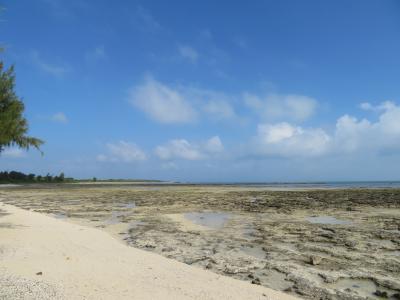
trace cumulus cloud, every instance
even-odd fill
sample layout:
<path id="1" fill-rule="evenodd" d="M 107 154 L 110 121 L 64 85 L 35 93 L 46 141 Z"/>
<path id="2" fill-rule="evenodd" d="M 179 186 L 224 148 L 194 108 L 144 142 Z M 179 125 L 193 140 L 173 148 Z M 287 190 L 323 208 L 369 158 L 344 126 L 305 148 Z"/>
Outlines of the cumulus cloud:
<path id="1" fill-rule="evenodd" d="M 364 102 L 360 104 L 360 108 L 367 111 L 372 110 L 374 110 L 374 107 L 368 102 Z"/>
<path id="2" fill-rule="evenodd" d="M 249 93 L 245 93 L 243 97 L 245 104 L 266 119 L 271 120 L 283 120 L 288 119 L 294 121 L 304 121 L 313 115 L 317 107 L 317 101 L 311 97 L 299 95 L 290 95 L 269 94 L 263 97 Z"/>
<path id="3" fill-rule="evenodd" d="M 165 145 L 156 147 L 155 153 L 160 159 L 167 160 L 176 159 L 195 160 L 203 159 L 203 155 L 197 147 L 184 139 L 176 139 L 170 141 Z"/>
<path id="4" fill-rule="evenodd" d="M 0 157 L 11 158 L 21 158 L 26 156 L 26 151 L 23 151 L 22 149 L 14 147 L 10 147 L 12 148 L 7 148 L 3 150 L 4 151 L 0 153 Z"/>
<path id="5" fill-rule="evenodd" d="M 116 143 L 108 143 L 106 146 L 109 154 L 100 154 L 95 158 L 99 161 L 104 162 L 108 161 L 109 162 L 125 162 L 130 163 L 139 161 L 143 161 L 147 159 L 145 152 L 143 151 L 134 143 L 124 141 L 120 141 Z"/>
<path id="6" fill-rule="evenodd" d="M 198 59 L 199 55 L 197 51 L 193 48 L 189 46 L 184 45 L 180 45 L 178 48 L 178 51 L 181 57 L 187 60 L 192 63 L 196 63 Z"/>
<path id="7" fill-rule="evenodd" d="M 204 148 L 207 152 L 214 153 L 218 153 L 223 151 L 224 149 L 224 147 L 219 137 L 220 136 L 216 136 L 212 137 L 208 140 L 206 142 L 204 146 Z"/>
<path id="8" fill-rule="evenodd" d="M 285 122 L 270 124 L 260 124 L 258 127 L 258 133 L 255 139 L 255 147 L 258 154 L 269 156 L 296 157 L 301 156 L 317 156 L 331 154 L 341 155 L 344 154 L 355 154 L 360 155 L 386 153 L 400 150 L 400 107 L 392 102 L 385 102 L 377 106 L 365 106 L 363 108 L 372 109 L 379 112 L 378 120 L 374 123 L 364 118 L 359 120 L 355 117 L 349 115 L 345 115 L 337 119 L 335 128 L 331 134 L 320 128 L 305 128 Z"/>
<path id="9" fill-rule="evenodd" d="M 210 118 L 216 121 L 225 121 L 239 119 L 234 109 L 235 98 L 227 94 L 216 91 L 189 86 L 180 85 L 174 86 L 168 85 L 148 76 L 143 82 L 130 89 L 129 94 L 129 102 L 135 107 L 141 110 L 152 119 L 160 123 L 170 124 L 177 123 L 191 123 L 205 117 Z"/>
<path id="10" fill-rule="evenodd" d="M 331 140 L 328 134 L 321 129 L 307 128 L 298 127 L 285 122 L 281 123 L 273 124 L 262 124 L 258 125 L 258 132 L 256 138 L 257 150 L 260 154 L 276 156 L 292 157 L 293 156 L 309 156 L 322 155 L 328 151 Z"/>
<path id="11" fill-rule="evenodd" d="M 224 149 L 222 142 L 218 136 L 215 136 L 202 143 L 191 143 L 185 139 L 175 139 L 170 141 L 164 145 L 157 146 L 154 152 L 155 152 L 156 156 L 163 160 L 172 160 L 176 159 L 191 160 L 199 160 L 209 158 L 213 155 L 222 152 Z"/>
<path id="12" fill-rule="evenodd" d="M 388 109 L 390 109 L 396 106 L 392 101 L 384 101 L 378 105 L 374 105 L 368 102 L 364 102 L 360 104 L 360 108 L 363 110 L 368 111 L 372 111 L 377 112 L 384 111 Z"/>
<path id="13" fill-rule="evenodd" d="M 337 120 L 335 138 L 337 146 L 347 152 L 362 151 L 386 151 L 392 149 L 396 149 L 400 148 L 400 107 L 394 103 L 389 101 L 387 101 L 377 106 L 370 106 L 374 111 L 378 111 L 380 114 L 376 122 L 372 122 L 366 119 L 357 120 L 357 118 L 347 115 L 343 116 Z"/>
<path id="14" fill-rule="evenodd" d="M 62 123 L 68 123 L 68 119 L 64 113 L 63 112 L 60 112 L 56 113 L 51 116 L 51 120 L 55 122 Z"/>
<path id="15" fill-rule="evenodd" d="M 135 106 L 147 114 L 151 118 L 156 121 L 162 123 L 186 123 L 193 122 L 197 116 L 196 112 L 189 101 L 186 100 L 184 95 L 177 89 L 172 88 L 151 78 L 147 78 L 144 83 L 133 88 L 130 92 L 130 102 Z"/>

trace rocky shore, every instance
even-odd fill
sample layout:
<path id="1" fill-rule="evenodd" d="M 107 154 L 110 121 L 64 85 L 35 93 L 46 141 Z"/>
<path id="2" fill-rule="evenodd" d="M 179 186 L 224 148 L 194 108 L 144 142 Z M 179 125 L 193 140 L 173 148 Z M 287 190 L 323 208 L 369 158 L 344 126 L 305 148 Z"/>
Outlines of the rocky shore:
<path id="1" fill-rule="evenodd" d="M 400 299 L 400 189 L 349 189 L 272 191 L 267 189 L 218 186 L 148 186 L 135 187 L 119 186 L 74 187 L 60 186 L 55 188 L 11 188 L 0 191 L 3 201 L 24 208 L 45 213 L 73 222 L 82 223 L 108 231 L 130 245 L 221 274 L 299 296 L 306 299 Z"/>

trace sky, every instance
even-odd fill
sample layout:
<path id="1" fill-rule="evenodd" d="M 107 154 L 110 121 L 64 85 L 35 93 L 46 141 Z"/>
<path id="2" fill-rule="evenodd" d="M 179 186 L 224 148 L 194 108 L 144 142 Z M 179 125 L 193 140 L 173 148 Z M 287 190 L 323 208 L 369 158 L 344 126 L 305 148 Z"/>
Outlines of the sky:
<path id="1" fill-rule="evenodd" d="M 400 180 L 400 8 L 400 2 L 395 0 L 281 1 L 182 1 L 30 0 L 4 1 L 0 2 L 3 9 L 0 18 L 0 44 L 7 48 L 0 56 L 7 66 L 14 64 L 16 72 L 16 92 L 25 102 L 25 115 L 30 125 L 29 134 L 44 140 L 43 157 L 38 151 L 9 148 L 0 154 L 0 169 L 56 175 L 61 172 L 76 178 L 133 178 L 204 182 L 339 181 L 354 180 Z"/>

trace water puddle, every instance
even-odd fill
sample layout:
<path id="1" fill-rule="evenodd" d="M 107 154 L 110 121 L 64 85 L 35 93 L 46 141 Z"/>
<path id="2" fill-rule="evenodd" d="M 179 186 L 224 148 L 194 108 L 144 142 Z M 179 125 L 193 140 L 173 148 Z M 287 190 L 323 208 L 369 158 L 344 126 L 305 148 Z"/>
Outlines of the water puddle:
<path id="1" fill-rule="evenodd" d="M 253 241 L 257 239 L 258 238 L 257 235 L 258 231 L 256 229 L 249 227 L 251 228 L 246 228 L 242 230 L 242 233 L 245 238 L 250 241 Z"/>
<path id="2" fill-rule="evenodd" d="M 286 275 L 283 273 L 279 272 L 275 270 L 268 270 L 266 276 L 265 275 L 266 286 L 277 290 L 285 290 L 290 287 L 293 286 L 293 283 L 287 280 L 286 279 Z"/>
<path id="3" fill-rule="evenodd" d="M 184 216 L 185 218 L 198 225 L 199 225 L 215 229 L 219 229 L 223 228 L 226 222 L 231 218 L 231 214 L 230 213 L 220 212 L 194 212 L 190 213 L 185 213 Z"/>
<path id="4" fill-rule="evenodd" d="M 400 250 L 396 250 L 388 252 L 390 253 L 390 255 L 398 257 L 400 257 Z"/>
<path id="5" fill-rule="evenodd" d="M 125 203 L 120 205 L 119 207 L 127 210 L 116 211 L 112 211 L 111 213 L 111 217 L 104 222 L 107 225 L 114 225 L 121 222 L 121 218 L 127 216 L 131 213 L 130 209 L 136 208 L 136 206 L 135 202 L 128 202 L 130 203 Z"/>
<path id="6" fill-rule="evenodd" d="M 136 208 L 136 203 L 134 202 L 128 202 L 130 203 L 123 204 L 121 207 L 125 208 L 130 209 Z"/>
<path id="7" fill-rule="evenodd" d="M 252 247 L 248 246 L 245 246 L 241 248 L 241 251 L 247 255 L 257 258 L 262 260 L 266 258 L 266 254 L 264 250 L 260 247 L 256 246 Z"/>
<path id="8" fill-rule="evenodd" d="M 309 217 L 305 218 L 311 223 L 316 224 L 323 224 L 338 225 L 342 225 L 351 224 L 351 221 L 338 219 L 334 217 L 328 216 L 316 216 L 314 217 Z"/>
<path id="9" fill-rule="evenodd" d="M 141 226 L 144 226 L 146 223 L 142 221 L 138 220 L 136 221 L 131 222 L 129 226 L 129 230 L 134 230 Z"/>
<path id="10" fill-rule="evenodd" d="M 64 213 L 62 212 L 57 212 L 59 213 L 54 213 L 53 216 L 57 219 L 65 219 L 69 217 Z"/>
<path id="11" fill-rule="evenodd" d="M 332 287 L 335 289 L 347 292 L 351 291 L 355 293 L 359 296 L 364 297 L 368 299 L 391 299 L 395 293 L 395 292 L 385 288 L 377 286 L 372 280 L 366 279 L 357 279 L 345 278 L 343 279 L 339 279 Z"/>

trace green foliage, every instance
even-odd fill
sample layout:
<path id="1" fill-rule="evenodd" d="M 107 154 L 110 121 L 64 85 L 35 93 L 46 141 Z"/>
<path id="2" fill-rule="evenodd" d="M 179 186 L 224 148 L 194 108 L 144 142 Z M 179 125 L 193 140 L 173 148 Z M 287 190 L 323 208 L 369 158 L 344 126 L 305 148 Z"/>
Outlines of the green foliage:
<path id="1" fill-rule="evenodd" d="M 15 75 L 13 66 L 7 69 L 4 69 L 4 65 L 0 61 L 0 154 L 4 149 L 4 147 L 15 146 L 26 149 L 34 147 L 40 151 L 39 147 L 43 144 L 43 141 L 37 138 L 27 136 L 28 126 L 27 120 L 23 117 L 24 105 L 15 92 Z"/>
<path id="2" fill-rule="evenodd" d="M 4 171 L 6 172 L 0 172 L 0 183 L 56 183 L 71 182 L 75 180 L 72 178 L 65 178 L 64 172 L 59 174 L 61 175 L 57 176 L 53 176 L 48 173 L 46 176 L 37 175 L 33 174 L 25 174 L 21 172 L 13 171 L 9 171 L 11 172 Z"/>

